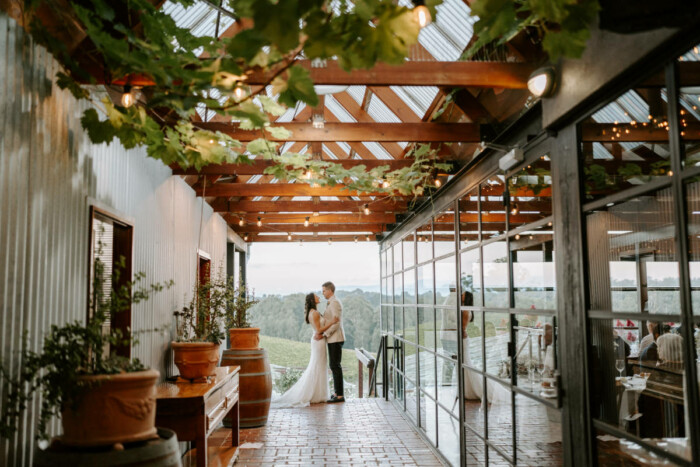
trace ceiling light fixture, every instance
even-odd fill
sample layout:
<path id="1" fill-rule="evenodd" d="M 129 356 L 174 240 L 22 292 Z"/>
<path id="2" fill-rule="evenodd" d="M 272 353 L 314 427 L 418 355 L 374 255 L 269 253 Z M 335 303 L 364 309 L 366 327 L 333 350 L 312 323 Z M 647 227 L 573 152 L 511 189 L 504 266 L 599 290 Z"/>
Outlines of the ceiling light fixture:
<path id="1" fill-rule="evenodd" d="M 262 226 L 262 222 L 261 217 L 257 217 L 257 226 L 260 227 Z"/>
<path id="2" fill-rule="evenodd" d="M 239 226 L 241 226 L 241 227 L 245 225 L 245 222 L 243 218 L 239 216 Z"/>
<path id="3" fill-rule="evenodd" d="M 309 217 L 305 217 L 304 226 L 307 227 L 309 226 Z"/>
<path id="4" fill-rule="evenodd" d="M 354 236 L 354 242 L 357 243 L 358 243 L 358 237 L 356 236 Z"/>
<path id="5" fill-rule="evenodd" d="M 364 204 L 364 213 L 365 215 L 369 215 L 370 213 L 371 212 L 369 208 L 369 204 Z"/>
<path id="6" fill-rule="evenodd" d="M 556 86 L 556 73 L 554 67 L 549 66 L 536 69 L 530 76 L 527 83 L 528 89 L 535 97 L 549 97 L 554 93 Z"/>
<path id="7" fill-rule="evenodd" d="M 248 234 L 245 234 L 244 238 L 244 242 L 245 241 L 247 242 L 249 238 Z"/>
<path id="8" fill-rule="evenodd" d="M 291 233 L 288 233 L 288 241 L 291 241 L 292 240 L 292 236 Z"/>
<path id="9" fill-rule="evenodd" d="M 332 243 L 332 237 L 329 237 L 328 242 L 329 245 L 333 244 Z"/>
<path id="10" fill-rule="evenodd" d="M 121 97 L 121 105 L 127 108 L 130 107 L 135 103 L 136 99 L 132 86 L 127 84 L 123 88 L 123 93 Z"/>
<path id="11" fill-rule="evenodd" d="M 519 213 L 519 209 L 517 205 L 514 202 L 513 207 L 510 212 L 513 215 L 517 215 Z"/>
<path id="12" fill-rule="evenodd" d="M 370 240 L 370 236 L 368 235 L 366 235 L 366 241 L 369 242 Z"/>
<path id="13" fill-rule="evenodd" d="M 413 12 L 415 20 L 416 20 L 421 28 L 425 27 L 432 22 L 432 18 L 430 12 L 425 5 L 425 1 L 418 0 L 413 2 L 414 4 Z"/>

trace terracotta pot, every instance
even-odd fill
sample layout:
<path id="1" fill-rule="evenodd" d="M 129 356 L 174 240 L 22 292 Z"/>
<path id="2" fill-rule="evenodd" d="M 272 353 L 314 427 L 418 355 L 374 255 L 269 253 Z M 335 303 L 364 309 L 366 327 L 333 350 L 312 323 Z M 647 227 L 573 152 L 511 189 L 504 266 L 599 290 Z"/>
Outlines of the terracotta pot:
<path id="1" fill-rule="evenodd" d="M 178 369 L 182 378 L 191 380 L 204 378 L 215 375 L 215 370 L 219 362 L 219 344 L 215 344 L 210 342 L 172 342 L 171 344 L 174 355 L 174 362 Z"/>
<path id="2" fill-rule="evenodd" d="M 259 334 L 260 328 L 233 328 L 229 329 L 230 341 L 230 349 L 247 350 L 252 350 L 261 348 L 259 345 L 260 341 Z"/>
<path id="3" fill-rule="evenodd" d="M 146 371 L 108 375 L 83 376 L 78 379 L 91 383 L 81 393 L 78 407 L 67 406 L 62 412 L 63 434 L 61 438 L 61 444 L 76 446 L 97 446 L 146 440 L 157 437 L 157 431 L 155 427 L 155 386 L 160 374 L 155 370 L 144 370 Z"/>

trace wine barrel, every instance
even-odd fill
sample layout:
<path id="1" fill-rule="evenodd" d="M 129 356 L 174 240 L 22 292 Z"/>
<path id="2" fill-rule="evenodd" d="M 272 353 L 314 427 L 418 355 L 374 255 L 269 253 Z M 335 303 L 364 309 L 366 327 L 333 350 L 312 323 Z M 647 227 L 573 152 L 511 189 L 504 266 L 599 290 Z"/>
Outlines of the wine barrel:
<path id="1" fill-rule="evenodd" d="M 108 467 L 133 466 L 168 467 L 182 467 L 176 432 L 167 429 L 158 428 L 158 438 L 151 440 L 124 444 L 122 449 L 99 447 L 71 447 L 60 444 L 60 437 L 46 450 L 37 449 L 34 454 L 34 467 L 54 467 L 58 466 L 87 467 L 101 466 Z"/>
<path id="2" fill-rule="evenodd" d="M 272 390 L 272 381 L 269 360 L 265 349 L 243 350 L 229 349 L 224 351 L 220 366 L 240 366 L 240 401 L 239 422 L 241 428 L 248 428 L 264 426 L 267 422 Z"/>

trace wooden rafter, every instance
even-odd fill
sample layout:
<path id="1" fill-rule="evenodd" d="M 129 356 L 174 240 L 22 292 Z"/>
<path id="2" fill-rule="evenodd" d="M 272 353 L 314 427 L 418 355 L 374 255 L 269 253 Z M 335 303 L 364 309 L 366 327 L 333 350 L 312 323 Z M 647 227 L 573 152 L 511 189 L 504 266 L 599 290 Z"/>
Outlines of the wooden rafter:
<path id="1" fill-rule="evenodd" d="M 247 224 L 243 226 L 236 224 L 231 225 L 232 229 L 239 233 L 286 232 L 298 233 L 309 232 L 368 232 L 379 233 L 386 230 L 384 225 L 371 223 L 365 224 L 359 223 L 329 224 L 323 223 L 315 224 L 311 224 L 307 227 L 302 224 L 295 224 L 281 225 L 277 224 L 269 225 L 265 224 L 259 228 L 256 224 Z"/>
<path id="2" fill-rule="evenodd" d="M 320 201 L 316 203 L 312 201 L 276 201 L 272 202 L 266 201 L 235 201 L 224 203 L 220 206 L 215 207 L 215 212 L 246 213 L 283 212 L 289 212 L 304 213 L 308 215 L 314 212 L 346 212 L 363 213 L 364 205 L 367 204 L 371 212 L 404 212 L 409 204 L 405 201 L 381 200 L 366 200 L 354 201 L 340 200 L 338 201 Z"/>
<path id="3" fill-rule="evenodd" d="M 333 187 L 312 187 L 305 183 L 221 183 L 221 182 L 206 188 L 206 195 L 216 197 L 237 197 L 278 196 L 378 196 L 383 197 L 388 194 L 379 192 L 375 193 L 358 193 L 357 191 L 345 189 L 341 184 Z M 202 189 L 196 190 L 197 196 L 202 196 Z"/>
<path id="4" fill-rule="evenodd" d="M 395 222 L 395 215 L 384 213 L 371 213 L 368 215 L 358 213 L 356 214 L 320 214 L 311 218 L 309 223 L 318 224 L 389 224 Z M 260 217 L 263 225 L 278 224 L 303 224 L 307 216 L 303 214 L 275 213 L 267 213 L 263 215 L 250 215 L 243 217 L 248 224 L 257 222 L 257 217 Z M 232 224 L 238 225 L 239 215 L 224 215 Z"/>

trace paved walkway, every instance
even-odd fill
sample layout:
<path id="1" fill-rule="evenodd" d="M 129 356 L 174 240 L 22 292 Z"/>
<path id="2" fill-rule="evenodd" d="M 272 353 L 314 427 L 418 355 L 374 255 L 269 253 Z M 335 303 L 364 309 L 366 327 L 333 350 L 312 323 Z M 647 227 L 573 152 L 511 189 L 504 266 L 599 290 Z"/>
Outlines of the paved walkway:
<path id="1" fill-rule="evenodd" d="M 241 446 L 236 466 L 289 465 L 400 465 L 439 466 L 443 465 L 427 445 L 388 401 L 374 399 L 353 399 L 341 404 L 315 404 L 307 408 L 271 410 L 267 426 L 262 428 L 241 430 Z"/>

